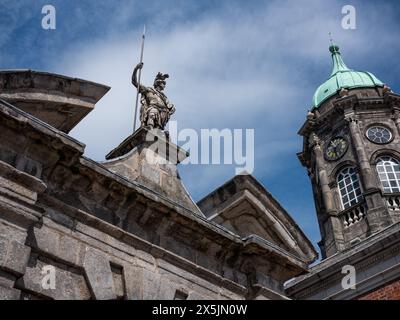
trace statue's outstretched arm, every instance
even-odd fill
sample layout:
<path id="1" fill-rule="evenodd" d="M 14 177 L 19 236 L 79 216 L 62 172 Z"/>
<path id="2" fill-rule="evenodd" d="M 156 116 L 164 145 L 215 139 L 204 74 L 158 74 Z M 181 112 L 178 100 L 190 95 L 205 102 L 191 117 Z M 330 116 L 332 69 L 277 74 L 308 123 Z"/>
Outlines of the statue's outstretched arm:
<path id="1" fill-rule="evenodd" d="M 143 63 L 138 63 L 140 64 L 137 64 L 133 71 L 132 78 L 132 83 L 137 89 L 138 87 L 137 72 L 143 68 Z M 140 85 L 140 91 L 142 91 L 146 88 L 144 86 Z"/>

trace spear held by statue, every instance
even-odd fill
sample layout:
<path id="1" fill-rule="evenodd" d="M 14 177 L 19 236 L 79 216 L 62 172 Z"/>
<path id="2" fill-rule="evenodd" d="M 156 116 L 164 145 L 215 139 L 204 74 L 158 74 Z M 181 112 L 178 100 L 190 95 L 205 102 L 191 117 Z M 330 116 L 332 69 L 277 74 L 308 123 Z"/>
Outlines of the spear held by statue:
<path id="1" fill-rule="evenodd" d="M 146 29 L 144 25 L 141 45 L 140 61 L 139 64 L 140 66 L 138 75 L 137 86 L 137 90 L 135 107 L 134 118 L 133 128 L 133 132 L 135 132 L 136 128 L 137 118 L 137 113 L 139 97 L 140 89 L 141 74 L 141 70 L 143 66 L 143 57 L 144 49 L 145 35 Z M 133 76 L 132 78 L 132 82 L 136 81 L 136 79 L 133 79 Z M 136 84 L 134 83 L 133 83 L 134 85 Z"/>

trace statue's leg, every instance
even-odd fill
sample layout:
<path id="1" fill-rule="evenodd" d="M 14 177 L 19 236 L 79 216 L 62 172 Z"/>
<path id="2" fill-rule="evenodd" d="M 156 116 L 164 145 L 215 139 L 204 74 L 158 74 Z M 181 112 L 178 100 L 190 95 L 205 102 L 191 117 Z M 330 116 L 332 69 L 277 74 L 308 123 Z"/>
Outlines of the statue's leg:
<path id="1" fill-rule="evenodd" d="M 155 111 L 156 110 L 150 110 L 148 114 L 147 121 L 146 125 L 153 129 L 157 127 L 157 115 Z"/>
<path id="2" fill-rule="evenodd" d="M 159 120 L 161 129 L 165 130 L 164 129 L 167 123 L 166 114 L 164 111 L 160 111 L 159 114 Z"/>
<path id="3" fill-rule="evenodd" d="M 161 129 L 162 130 L 164 129 L 160 118 L 160 112 L 156 109 L 154 113 L 155 118 L 154 122 L 155 120 L 155 128 Z"/>

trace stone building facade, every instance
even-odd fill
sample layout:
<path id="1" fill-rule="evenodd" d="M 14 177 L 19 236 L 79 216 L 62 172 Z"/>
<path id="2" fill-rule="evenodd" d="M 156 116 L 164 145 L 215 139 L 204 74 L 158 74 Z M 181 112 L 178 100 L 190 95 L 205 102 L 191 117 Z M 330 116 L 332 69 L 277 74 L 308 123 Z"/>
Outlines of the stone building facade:
<path id="1" fill-rule="evenodd" d="M 330 47 L 335 67 L 329 79 L 317 91 L 310 111 L 300 133 L 304 138 L 304 149 L 298 156 L 308 172 L 313 188 L 321 235 L 322 260 L 316 264 L 317 252 L 299 227 L 277 200 L 252 175 L 238 175 L 195 204 L 179 176 L 177 164 L 188 156 L 186 151 L 171 143 L 162 132 L 151 132 L 141 127 L 108 154 L 105 162 L 96 162 L 84 156 L 85 145 L 67 135 L 95 106 L 110 88 L 103 85 L 53 74 L 27 70 L 0 71 L 0 299 L 326 299 L 399 299 L 400 199 L 400 171 L 397 176 L 400 158 L 400 98 L 370 73 L 353 71 L 347 68 L 341 58 L 338 46 Z M 356 275 L 354 288 L 343 288 L 344 266 L 353 266 Z M 152 148 L 155 140 L 168 146 L 166 153 Z"/>

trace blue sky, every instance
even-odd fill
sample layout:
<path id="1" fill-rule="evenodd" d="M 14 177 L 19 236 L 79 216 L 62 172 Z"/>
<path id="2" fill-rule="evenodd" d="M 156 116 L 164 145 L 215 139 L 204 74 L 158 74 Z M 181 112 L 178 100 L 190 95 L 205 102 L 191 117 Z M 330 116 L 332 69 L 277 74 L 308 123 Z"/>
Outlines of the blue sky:
<path id="1" fill-rule="evenodd" d="M 327 78 L 331 70 L 328 33 L 332 32 L 334 40 L 340 45 L 343 57 L 348 67 L 372 72 L 395 91 L 399 92 L 400 87 L 398 58 L 400 51 L 399 33 L 400 29 L 400 3 L 396 1 L 235 1 L 231 0 L 177 1 L 110 1 L 0 0 L 0 69 L 32 69 L 59 73 L 109 85 L 113 88 L 97 105 L 95 109 L 70 134 L 86 144 L 86 155 L 96 160 L 104 160 L 104 155 L 131 133 L 135 92 L 130 83 L 130 74 L 138 59 L 140 35 L 144 22 L 147 28 L 143 82 L 150 85 L 157 70 L 171 75 L 165 92 L 178 109 L 172 119 L 177 120 L 179 128 L 233 128 L 255 128 L 255 176 L 276 197 L 295 219 L 315 245 L 320 239 L 309 179 L 295 155 L 302 149 L 302 140 L 296 133 L 304 121 L 315 89 Z M 182 179 L 196 201 L 232 177 L 235 171 L 233 165 L 190 165 L 180 167 Z M 348 3 L 356 8 L 356 30 L 344 30 L 341 26 L 341 8 Z M 41 9 L 47 3 L 56 7 L 57 30 L 43 30 Z"/>

